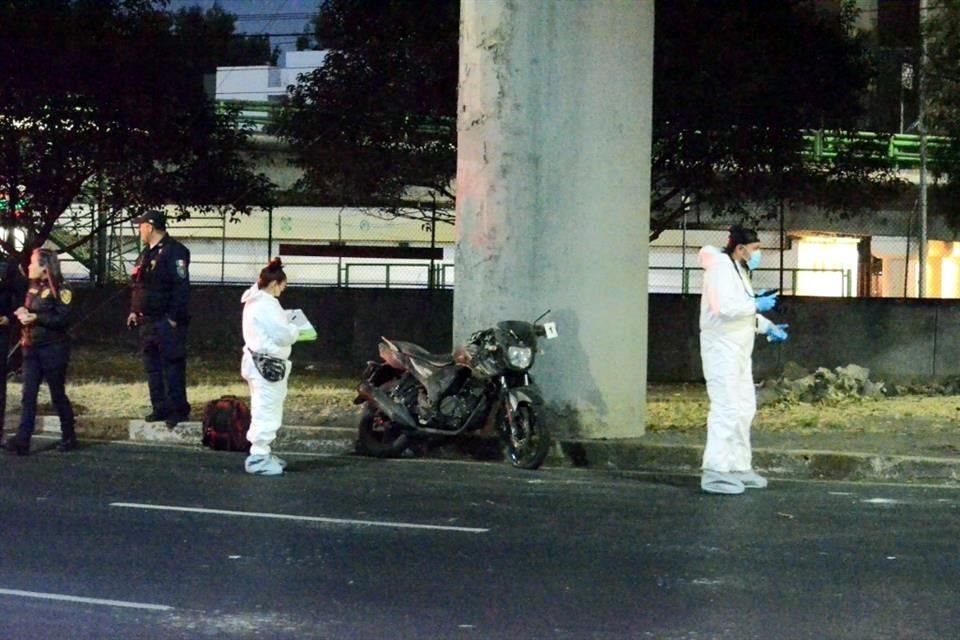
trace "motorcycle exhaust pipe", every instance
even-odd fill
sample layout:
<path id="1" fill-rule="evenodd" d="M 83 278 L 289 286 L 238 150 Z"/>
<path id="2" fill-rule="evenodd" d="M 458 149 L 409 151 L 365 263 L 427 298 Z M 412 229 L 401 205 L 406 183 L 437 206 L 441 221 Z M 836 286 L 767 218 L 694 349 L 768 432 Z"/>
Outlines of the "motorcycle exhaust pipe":
<path id="1" fill-rule="evenodd" d="M 405 407 L 391 399 L 387 394 L 380 389 L 366 382 L 364 382 L 359 385 L 357 390 L 358 394 L 382 412 L 392 421 L 400 424 L 411 429 L 417 430 L 419 427 L 416 422 Z"/>

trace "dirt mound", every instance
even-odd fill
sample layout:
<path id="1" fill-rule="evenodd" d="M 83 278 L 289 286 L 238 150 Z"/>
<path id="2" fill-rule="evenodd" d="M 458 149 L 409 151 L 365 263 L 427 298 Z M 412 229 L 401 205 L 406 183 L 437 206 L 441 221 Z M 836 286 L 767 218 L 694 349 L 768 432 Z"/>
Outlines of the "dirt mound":
<path id="1" fill-rule="evenodd" d="M 783 376 L 777 379 L 763 381 L 758 390 L 758 404 L 766 405 L 780 402 L 784 403 L 837 404 L 851 399 L 876 398 L 891 394 L 885 382 L 869 380 L 869 369 L 855 364 L 851 364 L 831 370 L 821 366 L 811 373 L 792 362 L 785 367 Z"/>

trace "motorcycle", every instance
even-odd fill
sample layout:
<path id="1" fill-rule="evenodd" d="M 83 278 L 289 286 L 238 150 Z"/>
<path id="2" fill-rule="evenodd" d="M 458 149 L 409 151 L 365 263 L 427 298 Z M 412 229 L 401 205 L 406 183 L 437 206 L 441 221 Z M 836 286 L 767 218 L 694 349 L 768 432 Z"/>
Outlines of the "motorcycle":
<path id="1" fill-rule="evenodd" d="M 413 343 L 382 338 L 378 348 L 381 361 L 369 361 L 357 390 L 356 404 L 365 404 L 359 424 L 356 449 L 359 454 L 380 458 L 397 457 L 418 443 L 435 436 L 452 437 L 468 432 L 496 428 L 506 448 L 507 456 L 514 467 L 534 470 L 542 464 L 549 450 L 550 438 L 543 416 L 542 394 L 529 372 L 534 363 L 538 337 L 552 339 L 558 336 L 555 323 L 538 324 L 548 314 L 549 310 L 532 322 L 503 320 L 494 327 L 475 332 L 466 343 L 451 353 L 433 354 Z"/>

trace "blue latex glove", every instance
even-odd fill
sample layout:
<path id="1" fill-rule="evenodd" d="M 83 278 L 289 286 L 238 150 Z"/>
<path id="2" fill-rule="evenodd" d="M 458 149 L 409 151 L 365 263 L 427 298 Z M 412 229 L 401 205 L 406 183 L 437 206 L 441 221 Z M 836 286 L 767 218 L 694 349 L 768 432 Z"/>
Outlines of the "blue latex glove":
<path id="1" fill-rule="evenodd" d="M 758 313 L 763 313 L 769 311 L 776 305 L 777 301 L 778 293 L 773 293 L 769 294 L 756 296 L 756 305 Z"/>
<path id="2" fill-rule="evenodd" d="M 788 338 L 788 335 L 785 329 L 790 325 L 787 324 L 773 324 L 766 334 L 768 342 L 775 343 L 785 342 Z"/>

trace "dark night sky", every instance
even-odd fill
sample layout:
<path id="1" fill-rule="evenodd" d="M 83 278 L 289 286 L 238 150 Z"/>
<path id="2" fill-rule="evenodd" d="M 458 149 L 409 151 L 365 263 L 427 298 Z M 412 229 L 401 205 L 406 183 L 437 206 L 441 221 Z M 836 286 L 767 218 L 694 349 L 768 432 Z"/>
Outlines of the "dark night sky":
<path id="1" fill-rule="evenodd" d="M 320 0 L 171 0 L 167 9 L 173 11 L 192 6 L 198 6 L 206 10 L 218 4 L 224 11 L 237 16 L 236 29 L 237 33 L 256 34 L 295 34 L 293 35 L 271 35 L 271 47 L 279 46 L 282 50 L 293 49 L 297 34 L 302 33 L 305 25 L 316 11 Z"/>

